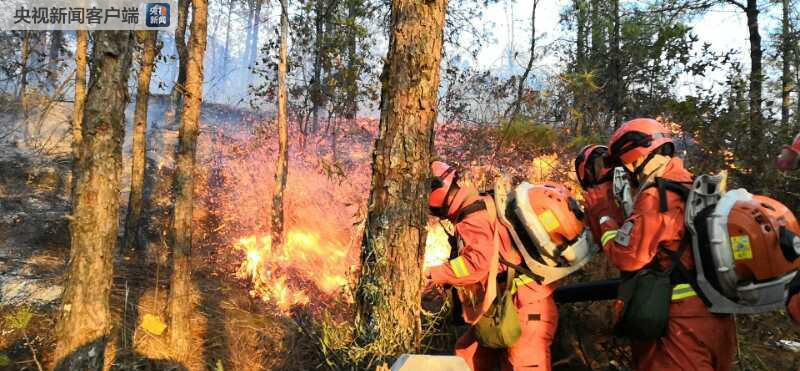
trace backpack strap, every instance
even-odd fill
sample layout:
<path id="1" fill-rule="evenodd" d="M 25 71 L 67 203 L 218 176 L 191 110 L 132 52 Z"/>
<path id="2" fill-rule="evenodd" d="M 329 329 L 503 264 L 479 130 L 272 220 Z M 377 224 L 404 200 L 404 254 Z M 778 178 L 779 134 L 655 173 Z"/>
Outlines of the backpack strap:
<path id="1" fill-rule="evenodd" d="M 670 268 L 669 268 L 671 280 L 673 284 L 682 283 L 688 283 L 697 295 L 708 308 L 713 304 L 711 302 L 703 293 L 698 284 L 696 274 L 690 270 L 682 263 L 681 258 L 686 251 L 690 243 L 688 240 L 689 232 L 685 231 L 678 250 L 674 252 L 662 246 L 658 246 L 661 250 L 670 257 L 672 263 Z"/>
<path id="2" fill-rule="evenodd" d="M 707 307 L 711 307 L 711 302 L 702 292 L 698 284 L 696 275 L 683 264 L 681 260 L 686 251 L 691 244 L 689 231 L 684 228 L 684 233 L 678 250 L 674 252 L 660 245 L 659 249 L 670 257 L 671 263 L 671 279 L 677 283 L 688 283 Z M 692 190 L 683 183 L 665 179 L 657 176 L 653 182 L 644 188 L 655 187 L 658 189 L 659 199 L 659 210 L 663 213 L 668 211 L 667 193 L 665 192 L 670 191 L 679 195 L 682 200 L 686 201 L 691 191 Z M 656 265 L 655 258 L 652 265 Z"/>
<path id="3" fill-rule="evenodd" d="M 462 208 L 454 215 L 453 219 L 455 223 L 459 223 L 465 219 L 469 215 L 483 210 L 487 210 L 486 204 L 484 200 L 480 200 L 472 203 Z"/>
<path id="4" fill-rule="evenodd" d="M 654 181 L 647 185 L 642 190 L 652 187 L 656 187 L 658 189 L 659 197 L 659 210 L 663 213 L 668 211 L 668 206 L 666 194 L 666 191 L 671 191 L 677 194 L 685 201 L 688 197 L 690 190 L 684 183 L 668 180 L 657 176 Z"/>
<path id="5" fill-rule="evenodd" d="M 524 274 L 538 283 L 543 282 L 543 277 L 534 273 L 528 268 L 522 265 L 515 264 L 502 257 L 498 252 L 499 262 L 507 267 L 513 275 L 515 270 Z M 481 201 L 481 202 L 489 215 L 490 223 L 495 231 L 497 230 L 497 224 L 500 223 L 497 217 L 497 208 L 492 197 L 490 196 L 484 199 L 487 201 Z M 488 201 L 489 207 L 485 206 Z M 512 243 L 512 248 L 514 248 Z"/>

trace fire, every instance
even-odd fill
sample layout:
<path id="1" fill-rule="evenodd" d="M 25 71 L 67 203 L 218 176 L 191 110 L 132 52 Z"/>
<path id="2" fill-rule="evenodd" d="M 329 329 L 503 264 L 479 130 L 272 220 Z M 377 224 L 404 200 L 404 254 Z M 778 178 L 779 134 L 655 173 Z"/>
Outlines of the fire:
<path id="1" fill-rule="evenodd" d="M 239 239 L 234 245 L 234 249 L 245 253 L 244 259 L 236 275 L 238 278 L 249 279 L 253 285 L 251 294 L 275 305 L 284 311 L 294 306 L 310 304 L 309 294 L 313 291 L 327 295 L 334 295 L 348 284 L 347 275 L 353 264 L 348 258 L 347 247 L 334 241 L 325 241 L 318 233 L 301 229 L 292 229 L 287 234 L 285 243 L 281 246 L 273 246 L 271 235 L 252 235 Z"/>
<path id="2" fill-rule="evenodd" d="M 285 311 L 295 306 L 311 304 L 310 298 L 322 299 L 316 294 L 335 295 L 349 284 L 347 276 L 353 264 L 345 246 L 334 241 L 326 241 L 317 233 L 302 229 L 292 229 L 287 234 L 285 244 L 273 248 L 271 235 L 252 235 L 239 239 L 234 245 L 235 250 L 244 252 L 244 258 L 236 275 L 238 278 L 251 280 L 252 286 L 251 295 L 273 304 Z M 445 263 L 449 258 L 451 249 L 445 229 L 439 224 L 428 226 L 424 264 L 425 268 Z"/>
<path id="3" fill-rule="evenodd" d="M 532 160 L 529 175 L 530 180 L 537 183 L 547 180 L 550 178 L 553 172 L 560 164 L 560 162 L 556 154 L 547 154 L 536 157 Z"/>
<path id="4" fill-rule="evenodd" d="M 443 226 L 437 223 L 428 227 L 424 260 L 424 267 L 426 268 L 443 264 L 449 260 L 451 250 L 451 246 L 448 240 L 448 235 Z"/>

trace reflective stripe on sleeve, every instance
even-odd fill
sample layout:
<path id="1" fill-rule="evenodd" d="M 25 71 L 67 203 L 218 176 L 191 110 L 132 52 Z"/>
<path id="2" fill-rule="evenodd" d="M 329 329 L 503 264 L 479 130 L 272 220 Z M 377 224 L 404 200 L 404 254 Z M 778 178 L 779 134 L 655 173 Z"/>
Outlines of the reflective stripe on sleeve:
<path id="1" fill-rule="evenodd" d="M 697 295 L 695 291 L 692 289 L 691 285 L 685 283 L 683 284 L 679 284 L 673 287 L 672 295 L 671 300 L 676 301 L 692 297 Z"/>
<path id="2" fill-rule="evenodd" d="M 513 282 L 512 293 L 516 293 L 516 292 L 519 286 L 520 287 L 536 281 L 532 278 L 526 275 L 520 275 L 515 278 Z"/>
<path id="3" fill-rule="evenodd" d="M 449 263 L 456 277 L 457 278 L 461 278 L 465 277 L 469 275 L 469 270 L 467 266 L 463 257 L 460 256 L 458 257 L 449 261 Z"/>
<path id="4" fill-rule="evenodd" d="M 606 243 L 616 237 L 618 231 L 616 230 L 610 230 L 602 234 L 601 241 L 602 246 L 605 246 Z"/>

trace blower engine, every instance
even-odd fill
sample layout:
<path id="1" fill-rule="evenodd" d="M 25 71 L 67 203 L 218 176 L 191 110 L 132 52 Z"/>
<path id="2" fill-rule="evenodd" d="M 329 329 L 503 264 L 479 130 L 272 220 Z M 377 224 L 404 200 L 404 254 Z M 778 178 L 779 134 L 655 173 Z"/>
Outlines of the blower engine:
<path id="1" fill-rule="evenodd" d="M 498 220 L 507 227 L 514 243 L 523 258 L 525 264 L 534 273 L 543 278 L 542 284 L 549 284 L 577 271 L 585 265 L 599 249 L 592 243 L 589 231 L 583 226 L 583 212 L 578 203 L 564 186 L 553 183 L 538 184 L 522 183 L 512 189 L 510 180 L 504 177 L 499 179 L 495 184 L 494 198 L 497 209 Z"/>
<path id="2" fill-rule="evenodd" d="M 765 196 L 753 195 L 743 189 L 724 191 L 725 174 L 717 176 L 703 175 L 696 178 L 687 198 L 685 216 L 685 222 L 691 235 L 697 274 L 697 283 L 702 293 L 711 304 L 710 311 L 716 313 L 758 313 L 781 309 L 785 306 L 785 286 L 794 276 L 800 266 L 800 259 L 792 263 L 785 258 L 781 244 L 781 230 L 787 230 L 795 235 L 800 234 L 800 226 L 791 211 L 779 202 Z"/>

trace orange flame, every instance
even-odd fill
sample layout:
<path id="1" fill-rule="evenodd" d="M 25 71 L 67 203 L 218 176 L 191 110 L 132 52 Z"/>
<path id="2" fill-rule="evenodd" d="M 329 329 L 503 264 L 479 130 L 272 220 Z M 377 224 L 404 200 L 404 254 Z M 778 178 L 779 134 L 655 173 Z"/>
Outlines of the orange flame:
<path id="1" fill-rule="evenodd" d="M 254 284 L 250 294 L 275 305 L 285 311 L 294 306 L 309 304 L 308 290 L 316 290 L 327 295 L 333 295 L 348 284 L 347 275 L 352 265 L 348 260 L 346 247 L 334 241 L 323 241 L 317 233 L 299 229 L 288 231 L 285 243 L 281 246 L 273 247 L 271 236 L 265 235 L 253 235 L 242 238 L 234 244 L 234 249 L 246 253 L 236 277 L 249 280 Z"/>
<path id="2" fill-rule="evenodd" d="M 333 241 L 323 241 L 318 233 L 295 228 L 287 233 L 286 242 L 281 246 L 273 249 L 271 235 L 252 235 L 239 239 L 234 245 L 235 250 L 244 252 L 245 256 L 235 277 L 251 280 L 252 286 L 251 295 L 273 304 L 283 311 L 287 311 L 292 307 L 310 304 L 310 297 L 322 299 L 315 295 L 311 295 L 310 290 L 316 290 L 326 295 L 333 295 L 341 291 L 349 282 L 347 276 L 353 264 L 348 256 L 346 246 Z M 446 232 L 440 224 L 428 226 L 424 266 L 428 267 L 443 264 L 449 259 L 450 247 Z"/>
<path id="3" fill-rule="evenodd" d="M 446 231 L 442 225 L 437 223 L 433 225 L 429 225 L 427 229 L 427 235 L 425 252 L 424 257 L 424 267 L 426 268 L 443 264 L 448 261 L 451 252 L 451 248 Z"/>

